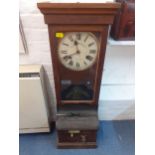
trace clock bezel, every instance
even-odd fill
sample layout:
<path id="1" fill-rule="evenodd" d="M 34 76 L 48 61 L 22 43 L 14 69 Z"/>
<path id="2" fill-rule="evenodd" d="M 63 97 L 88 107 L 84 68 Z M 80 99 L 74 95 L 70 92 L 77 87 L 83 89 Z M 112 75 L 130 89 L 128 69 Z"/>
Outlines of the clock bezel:
<path id="1" fill-rule="evenodd" d="M 57 46 L 58 46 L 57 50 L 58 48 L 58 56 L 59 60 L 64 67 L 73 71 L 76 71 L 77 72 L 86 70 L 93 66 L 97 60 L 98 56 L 100 40 L 98 39 L 96 35 L 91 32 L 83 32 L 81 31 L 80 33 L 89 33 L 90 37 L 91 35 L 95 41 L 97 45 L 97 49 L 96 53 L 97 51 L 95 58 L 95 59 L 91 64 L 86 67 L 82 69 L 77 70 L 79 69 L 75 69 L 68 67 L 63 63 L 61 58 L 59 54 L 59 48 L 61 47 L 59 47 L 64 38 L 67 37 L 68 34 L 73 33 L 77 33 L 79 32 L 64 32 L 66 33 L 62 32 L 64 35 L 64 37 L 60 39 Z"/>

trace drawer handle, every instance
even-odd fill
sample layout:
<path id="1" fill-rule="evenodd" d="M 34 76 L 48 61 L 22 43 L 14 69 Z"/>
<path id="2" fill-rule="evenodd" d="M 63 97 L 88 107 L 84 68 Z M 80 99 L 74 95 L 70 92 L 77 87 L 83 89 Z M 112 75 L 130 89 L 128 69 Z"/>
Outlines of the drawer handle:
<path id="1" fill-rule="evenodd" d="M 74 137 L 74 134 L 77 134 L 81 132 L 78 130 L 69 130 L 68 132 L 70 135 L 70 137 Z"/>
<path id="2" fill-rule="evenodd" d="M 70 130 L 67 132 L 75 134 L 80 133 L 80 131 L 78 130 Z"/>

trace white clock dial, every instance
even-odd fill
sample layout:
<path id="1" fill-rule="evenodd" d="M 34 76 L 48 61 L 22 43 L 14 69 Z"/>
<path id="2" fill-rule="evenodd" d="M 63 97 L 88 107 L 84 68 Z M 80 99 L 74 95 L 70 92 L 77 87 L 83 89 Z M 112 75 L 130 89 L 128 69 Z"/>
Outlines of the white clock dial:
<path id="1" fill-rule="evenodd" d="M 84 70 L 92 66 L 96 60 L 99 46 L 97 38 L 92 33 L 88 32 L 69 32 L 71 33 L 66 33 L 64 37 L 60 42 L 58 48 L 58 53 L 61 63 L 67 68 L 72 70 L 79 71 Z"/>

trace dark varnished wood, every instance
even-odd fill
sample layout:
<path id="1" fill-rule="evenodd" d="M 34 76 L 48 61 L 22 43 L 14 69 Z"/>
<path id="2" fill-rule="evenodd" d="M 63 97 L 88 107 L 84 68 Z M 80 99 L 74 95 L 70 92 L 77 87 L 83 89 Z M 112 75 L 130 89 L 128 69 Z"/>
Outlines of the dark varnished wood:
<path id="1" fill-rule="evenodd" d="M 117 12 L 120 5 L 119 3 L 82 3 L 37 3 L 38 7 L 44 15 L 45 23 L 48 24 L 49 36 L 51 51 L 51 56 L 53 65 L 55 84 L 57 103 L 60 106 L 64 104 L 80 104 L 82 103 L 92 105 L 97 105 L 98 101 L 100 86 L 103 67 L 107 40 L 108 28 L 109 24 L 112 24 L 114 16 Z M 67 79 L 67 75 L 72 75 L 72 80 L 75 81 L 79 79 L 84 80 L 88 78 L 87 70 L 78 72 L 74 72 L 69 70 L 62 66 L 58 59 L 57 50 L 58 42 L 56 37 L 55 39 L 55 33 L 58 32 L 79 32 L 90 32 L 94 33 L 98 32 L 100 35 L 99 39 L 100 41 L 100 49 L 98 55 L 97 61 L 92 67 L 94 67 L 95 71 L 94 77 L 91 78 L 94 82 L 94 90 L 95 94 L 94 95 L 93 100 L 78 101 L 62 101 L 61 99 L 60 92 L 61 88 L 60 84 L 61 76 Z"/>
<path id="2" fill-rule="evenodd" d="M 38 7 L 44 15 L 46 24 L 112 24 L 114 16 L 120 6 L 120 3 L 37 3 Z M 66 17 L 67 14 L 67 19 Z"/>
<path id="3" fill-rule="evenodd" d="M 58 133 L 59 142 L 63 143 L 64 142 L 85 142 L 83 143 L 90 142 L 94 142 L 96 139 L 96 130 L 82 130 L 78 133 L 73 135 L 73 137 L 71 137 L 69 132 L 67 131 L 69 130 L 58 130 L 58 131 L 57 135 Z M 85 138 L 85 141 L 83 141 L 82 136 L 86 137 Z"/>
<path id="4" fill-rule="evenodd" d="M 69 130 L 58 130 L 57 133 L 58 138 L 57 140 L 57 144 L 58 148 L 92 148 L 92 147 L 96 148 L 97 146 L 96 141 L 97 131 L 95 130 L 80 130 L 80 132 L 73 135 L 73 137 L 71 137 L 71 134 L 67 131 Z"/>
<path id="5" fill-rule="evenodd" d="M 115 0 L 121 3 L 121 8 L 119 12 L 117 14 L 114 19 L 114 22 L 112 26 L 110 34 L 112 38 L 114 38 L 116 40 L 134 40 L 135 38 L 135 0 Z"/>
<path id="6" fill-rule="evenodd" d="M 73 105 L 75 106 L 80 105 L 88 105 L 94 107 L 95 111 L 98 104 L 98 100 L 99 96 L 101 80 L 105 55 L 107 40 L 108 31 L 109 25 L 113 23 L 114 16 L 117 12 L 120 7 L 120 3 L 60 3 L 38 3 L 37 5 L 40 10 L 44 15 L 44 19 L 46 24 L 48 24 L 49 37 L 51 52 L 51 57 L 53 65 L 56 95 L 57 103 L 57 107 L 61 107 Z M 71 32 L 90 32 L 94 34 L 99 41 L 99 50 L 96 62 L 89 68 L 83 71 L 73 71 L 65 68 L 60 62 L 58 56 L 58 45 L 60 40 L 54 36 L 58 32 L 64 33 Z M 96 136 L 97 130 L 92 130 L 88 129 L 86 130 L 81 130 L 72 137 L 67 130 L 57 130 L 57 144 L 58 148 L 96 148 Z M 88 80 L 93 83 L 93 88 L 94 94 L 92 100 L 61 100 L 61 79 L 71 79 L 75 84 L 79 81 L 83 81 Z M 94 73 L 90 75 L 90 69 Z"/>
<path id="7" fill-rule="evenodd" d="M 80 24 L 84 25 L 87 24 L 110 24 L 108 23 L 112 24 L 113 20 L 114 17 L 110 15 L 81 15 L 83 16 L 79 15 L 67 15 L 67 19 L 66 16 L 66 15 L 46 15 L 45 18 L 45 23 L 50 24 L 64 24 L 62 25 L 67 24 Z"/>
<path id="8" fill-rule="evenodd" d="M 70 148 L 74 149 L 72 148 L 76 149 L 81 148 L 79 149 L 83 148 L 81 149 L 88 148 L 96 148 L 97 146 L 96 142 L 92 142 L 82 143 L 77 142 L 75 143 L 63 143 L 57 142 L 57 147 L 60 149 L 72 149 Z"/>
<path id="9" fill-rule="evenodd" d="M 57 103 L 58 105 L 67 104 L 78 104 L 83 103 L 93 105 L 98 104 L 98 99 L 99 95 L 100 85 L 101 78 L 103 65 L 104 61 L 106 44 L 106 38 L 108 31 L 108 26 L 98 26 L 92 25 L 94 26 L 82 25 L 77 27 L 73 25 L 74 26 L 61 26 L 56 25 L 52 26 L 49 26 L 49 32 L 50 40 L 50 44 L 52 44 L 56 45 L 56 46 L 51 46 L 51 51 L 53 51 L 51 56 L 54 66 L 53 71 L 54 69 L 55 83 L 56 85 L 55 90 L 56 88 Z M 55 37 L 51 37 L 56 35 L 55 34 L 55 33 L 60 31 L 63 32 L 76 32 L 80 31 L 89 32 L 95 33 L 93 32 L 99 32 L 101 37 L 99 38 L 100 42 L 100 45 L 97 59 L 96 64 L 95 63 L 92 67 L 94 68 L 94 72 L 96 72 L 93 77 L 88 77 L 88 71 L 90 70 L 86 70 L 78 72 L 69 70 L 62 66 L 58 59 L 57 50 L 57 45 L 58 45 L 57 40 Z M 60 84 L 61 79 L 60 78 L 62 75 L 64 79 L 69 77 L 74 81 L 78 81 L 79 79 L 84 80 L 89 78 L 93 80 L 94 80 L 94 96 L 93 100 L 79 101 L 63 101 L 62 102 L 61 97 L 59 92 L 61 91 Z"/>
<path id="10" fill-rule="evenodd" d="M 43 12 L 49 9 L 49 10 L 58 9 L 92 9 L 90 10 L 95 9 L 110 9 L 108 10 L 116 9 L 120 8 L 120 3 L 53 3 L 47 2 L 43 2 L 41 3 L 37 3 L 38 8 Z"/>

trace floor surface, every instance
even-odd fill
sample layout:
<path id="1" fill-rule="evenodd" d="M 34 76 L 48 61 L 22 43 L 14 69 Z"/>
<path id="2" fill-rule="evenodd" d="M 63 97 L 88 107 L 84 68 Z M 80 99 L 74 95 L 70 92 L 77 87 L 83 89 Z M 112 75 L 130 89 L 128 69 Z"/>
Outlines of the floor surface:
<path id="1" fill-rule="evenodd" d="M 30 134 L 20 135 L 19 140 L 20 147 L 19 150 L 19 154 L 22 155 L 134 155 L 135 153 L 135 122 L 133 121 L 101 121 L 100 123 L 100 127 L 98 132 L 98 136 L 97 140 L 98 146 L 96 149 L 57 149 L 56 146 L 56 132 L 54 131 L 53 133 L 47 134 Z"/>

